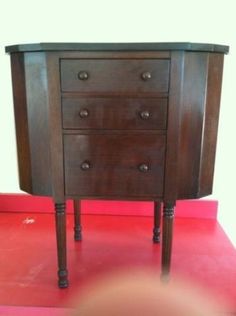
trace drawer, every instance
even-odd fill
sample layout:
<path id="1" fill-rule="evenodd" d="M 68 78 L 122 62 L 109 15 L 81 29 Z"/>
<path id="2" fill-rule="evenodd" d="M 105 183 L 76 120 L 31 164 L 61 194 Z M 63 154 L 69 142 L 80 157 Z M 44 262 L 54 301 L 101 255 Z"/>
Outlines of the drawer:
<path id="1" fill-rule="evenodd" d="M 147 134 L 140 134 L 125 134 L 77 135 L 64 135 L 64 152 L 65 174 L 65 190 L 67 196 L 114 196 L 119 197 L 152 196 L 161 197 L 163 188 L 164 159 L 165 153 L 165 135 Z"/>
<path id="2" fill-rule="evenodd" d="M 63 128 L 68 129 L 127 129 L 166 129 L 167 107 L 167 99 L 161 98 L 92 98 L 84 98 L 64 98 L 62 102 L 63 120 Z"/>
<path id="3" fill-rule="evenodd" d="M 61 59 L 61 90 L 67 92 L 100 93 L 107 92 L 114 93 L 148 93 L 167 92 L 169 83 L 169 60 L 165 59 L 83 59 Z"/>

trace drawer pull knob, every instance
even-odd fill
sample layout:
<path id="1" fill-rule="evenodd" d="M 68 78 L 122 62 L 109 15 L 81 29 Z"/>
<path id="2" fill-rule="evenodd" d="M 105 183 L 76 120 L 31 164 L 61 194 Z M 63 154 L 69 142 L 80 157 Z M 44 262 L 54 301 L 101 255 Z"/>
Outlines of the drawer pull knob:
<path id="1" fill-rule="evenodd" d="M 138 167 L 139 171 L 141 172 L 145 172 L 149 171 L 149 166 L 148 165 L 143 163 L 144 164 L 140 164 Z"/>
<path id="2" fill-rule="evenodd" d="M 150 77 L 152 77 L 150 72 L 144 72 L 141 74 L 141 78 L 145 81 L 146 81 L 150 79 L 152 78 Z"/>
<path id="3" fill-rule="evenodd" d="M 87 118 L 89 115 L 89 111 L 86 109 L 81 109 L 79 113 L 79 116 L 82 118 Z"/>
<path id="4" fill-rule="evenodd" d="M 87 80 L 89 77 L 88 73 L 85 71 L 80 71 L 78 74 L 78 78 L 81 80 Z"/>
<path id="5" fill-rule="evenodd" d="M 144 111 L 142 111 L 139 113 L 141 118 L 144 119 L 144 120 L 149 118 L 150 116 L 150 112 L 146 110 Z"/>
<path id="6" fill-rule="evenodd" d="M 82 166 L 80 166 L 83 171 L 86 171 L 90 169 L 91 167 L 90 163 L 88 161 L 84 161 L 81 165 Z"/>

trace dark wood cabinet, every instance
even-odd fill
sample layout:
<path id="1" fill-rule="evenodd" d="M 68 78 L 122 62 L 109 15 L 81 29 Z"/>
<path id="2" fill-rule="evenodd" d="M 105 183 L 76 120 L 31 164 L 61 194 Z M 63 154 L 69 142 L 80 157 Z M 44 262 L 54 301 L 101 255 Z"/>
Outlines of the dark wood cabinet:
<path id="1" fill-rule="evenodd" d="M 72 43 L 42 43 L 10 46 L 6 47 L 6 51 L 11 54 L 11 60 L 20 184 L 21 189 L 32 194 L 51 196 L 55 204 L 59 275 L 59 287 L 68 287 L 66 254 L 65 201 L 69 198 L 74 199 L 75 217 L 75 240 L 81 240 L 80 209 L 79 200 L 85 198 L 107 199 L 154 200 L 154 219 L 153 242 L 160 242 L 160 203 L 163 201 L 162 274 L 169 273 L 171 257 L 172 231 L 175 203 L 177 199 L 198 198 L 210 194 L 212 189 L 224 54 L 228 52 L 228 46 L 209 44 L 185 43 L 146 43 L 94 44 Z"/>

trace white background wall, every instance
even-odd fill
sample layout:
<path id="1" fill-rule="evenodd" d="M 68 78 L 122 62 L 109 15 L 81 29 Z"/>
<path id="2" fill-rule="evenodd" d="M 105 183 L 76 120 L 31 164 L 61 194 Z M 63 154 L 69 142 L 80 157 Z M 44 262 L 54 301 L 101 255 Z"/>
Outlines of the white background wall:
<path id="1" fill-rule="evenodd" d="M 45 0 L 36 1 L 30 0 L 14 0 L 1 2 L 0 19 L 0 127 L 0 146 L 1 150 L 0 159 L 0 192 L 19 192 L 18 185 L 12 96 L 10 70 L 10 57 L 4 53 L 4 46 L 20 43 L 47 42 L 121 42 L 186 41 L 225 44 L 230 46 L 230 54 L 225 57 L 224 79 L 222 93 L 221 112 L 215 172 L 214 188 L 212 198 L 219 200 L 219 219 L 230 237 L 236 243 L 236 209 L 234 200 L 236 172 L 235 164 L 236 160 L 236 126 L 235 122 L 236 108 L 235 96 L 236 88 L 236 33 L 235 0 L 229 0 L 220 1 L 214 0 L 187 0 L 171 1 L 147 0 L 143 1 L 137 0 L 102 0 L 98 1 L 86 0 L 69 0 L 65 1 Z"/>

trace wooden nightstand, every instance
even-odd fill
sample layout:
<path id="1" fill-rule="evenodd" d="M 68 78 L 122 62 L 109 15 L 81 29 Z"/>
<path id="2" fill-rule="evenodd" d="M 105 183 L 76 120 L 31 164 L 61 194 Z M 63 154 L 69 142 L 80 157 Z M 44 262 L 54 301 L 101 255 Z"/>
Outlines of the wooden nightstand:
<path id="1" fill-rule="evenodd" d="M 21 189 L 31 194 L 51 196 L 55 203 L 59 275 L 59 287 L 68 287 L 66 254 L 65 201 L 69 198 L 75 200 L 75 240 L 81 240 L 80 211 L 79 200 L 84 198 L 107 199 L 151 200 L 155 201 L 154 231 L 153 240 L 159 243 L 160 225 L 160 204 L 163 200 L 162 274 L 169 274 L 171 256 L 172 231 L 175 203 L 177 199 L 197 198 L 210 194 L 212 188 L 224 53 L 228 52 L 228 46 L 208 44 L 178 43 L 123 43 L 117 44 L 49 43 L 8 46 L 5 51 L 11 54 L 12 73 L 20 184 Z"/>

